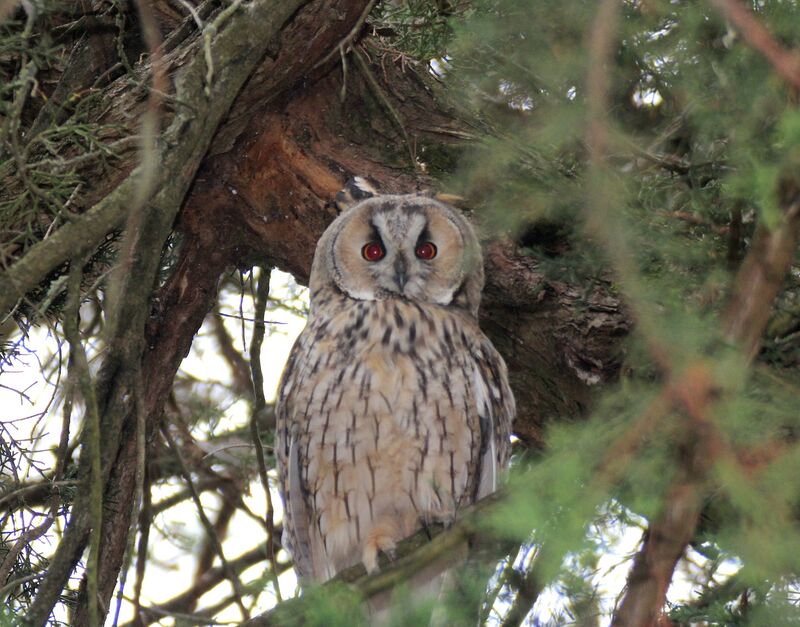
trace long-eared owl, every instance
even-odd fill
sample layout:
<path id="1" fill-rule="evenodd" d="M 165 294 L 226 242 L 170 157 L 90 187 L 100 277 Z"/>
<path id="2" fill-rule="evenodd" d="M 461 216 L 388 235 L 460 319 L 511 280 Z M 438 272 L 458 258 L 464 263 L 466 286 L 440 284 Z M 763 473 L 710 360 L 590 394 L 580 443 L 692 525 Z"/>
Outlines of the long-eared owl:
<path id="1" fill-rule="evenodd" d="M 330 225 L 317 244 L 310 279 L 310 312 L 308 322 L 292 349 L 280 385 L 277 406 L 276 453 L 284 511 L 284 545 L 291 552 L 301 581 L 324 581 L 361 560 L 370 572 L 376 569 L 379 550 L 391 554 L 396 543 L 432 521 L 452 521 L 460 508 L 494 491 L 509 456 L 509 432 L 515 408 L 503 360 L 479 328 L 477 316 L 484 276 L 479 242 L 469 222 L 454 208 L 431 197 L 411 194 L 367 197 L 348 208 Z"/>

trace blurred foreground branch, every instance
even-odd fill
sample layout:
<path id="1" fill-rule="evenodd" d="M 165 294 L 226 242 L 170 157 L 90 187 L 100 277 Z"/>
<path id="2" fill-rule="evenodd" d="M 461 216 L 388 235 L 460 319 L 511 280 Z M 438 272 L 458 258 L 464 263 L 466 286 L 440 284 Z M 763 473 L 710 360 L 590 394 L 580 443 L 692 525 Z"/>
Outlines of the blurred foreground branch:
<path id="1" fill-rule="evenodd" d="M 714 464 L 724 455 L 728 461 L 734 458 L 726 448 L 713 416 L 724 400 L 723 386 L 703 363 L 696 363 L 680 373 L 667 375 L 665 385 L 673 409 L 687 418 L 679 445 L 682 463 L 664 500 L 661 513 L 651 521 L 628 577 L 625 594 L 614 616 L 613 624 L 620 626 L 649 626 L 661 623 L 667 592 L 677 564 L 694 536 Z M 746 361 L 750 362 L 757 355 L 773 304 L 794 259 L 800 235 L 800 187 L 792 171 L 779 179 L 780 222 L 773 228 L 759 225 L 752 245 L 733 282 L 732 296 L 724 315 L 724 338 L 741 348 Z M 755 18 L 735 0 L 711 0 L 715 5 L 742 30 L 747 41 L 768 58 L 777 73 L 795 88 L 800 87 L 800 67 L 797 55 L 784 50 Z M 601 49 L 608 53 L 610 28 L 601 19 L 609 20 L 601 8 L 593 31 L 594 41 L 604 36 Z M 605 108 L 607 104 L 603 92 L 587 94 L 590 100 L 597 99 L 595 106 Z M 607 55 L 594 58 L 594 71 L 600 74 Z M 605 152 L 605 145 L 595 142 L 592 149 L 601 155 Z M 602 7 L 617 4 L 612 0 L 606 0 Z M 595 121 L 602 125 L 602 117 Z"/>

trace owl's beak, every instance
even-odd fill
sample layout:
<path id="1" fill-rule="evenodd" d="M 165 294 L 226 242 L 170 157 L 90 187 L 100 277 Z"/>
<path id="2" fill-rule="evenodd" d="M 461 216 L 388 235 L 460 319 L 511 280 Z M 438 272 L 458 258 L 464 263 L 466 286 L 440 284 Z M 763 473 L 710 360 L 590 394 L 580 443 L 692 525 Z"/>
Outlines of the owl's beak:
<path id="1" fill-rule="evenodd" d="M 402 292 L 408 279 L 407 274 L 407 268 L 405 259 L 403 255 L 398 255 L 395 259 L 393 267 L 395 275 L 394 274 L 395 281 L 401 292 Z"/>

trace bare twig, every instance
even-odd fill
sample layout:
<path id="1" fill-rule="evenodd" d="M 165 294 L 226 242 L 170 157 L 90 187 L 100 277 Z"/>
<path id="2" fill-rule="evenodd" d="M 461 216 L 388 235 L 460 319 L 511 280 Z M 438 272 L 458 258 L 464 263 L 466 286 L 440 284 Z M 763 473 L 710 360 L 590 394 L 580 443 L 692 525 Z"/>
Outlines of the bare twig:
<path id="1" fill-rule="evenodd" d="M 232 338 L 228 332 L 222 319 L 218 311 L 214 311 L 210 317 L 211 327 L 221 353 L 223 357 L 231 368 L 233 381 L 233 386 L 235 393 L 239 396 L 246 396 L 252 391 L 252 382 L 247 361 L 241 353 L 235 347 Z"/>
<path id="2" fill-rule="evenodd" d="M 255 447 L 260 478 L 265 492 L 266 504 L 266 515 L 268 538 L 268 553 L 272 581 L 277 599 L 282 601 L 279 587 L 277 562 L 275 556 L 274 543 L 275 537 L 274 510 L 268 477 L 268 471 L 258 424 L 260 415 L 266 411 L 267 406 L 263 390 L 263 376 L 261 362 L 261 349 L 265 333 L 265 324 L 257 322 L 253 331 L 250 348 L 250 362 L 252 377 L 254 402 L 253 411 L 250 422 L 252 440 Z M 256 320 L 261 320 L 265 314 L 269 293 L 271 271 L 262 269 L 258 282 L 255 301 L 255 314 Z"/>
<path id="3" fill-rule="evenodd" d="M 0 587 L 0 598 L 4 597 L 13 591 L 16 587 L 21 585 L 21 584 L 29 582 L 42 577 L 44 573 L 33 573 L 14 580 L 8 583 L 2 587 Z"/>
<path id="4" fill-rule="evenodd" d="M 265 324 L 278 325 L 286 324 L 286 322 L 269 320 L 259 320 L 253 317 L 248 317 L 240 315 L 224 313 L 222 312 L 216 312 L 215 315 L 231 318 L 239 320 L 261 324 Z"/>
<path id="5" fill-rule="evenodd" d="M 399 130 L 403 137 L 404 141 L 412 167 L 415 169 L 419 168 L 412 143 L 408 135 L 405 124 L 399 114 L 382 88 L 371 70 L 367 61 L 363 53 L 356 46 L 353 50 L 354 58 L 370 89 L 383 107 L 389 114 L 392 121 Z"/>
<path id="6" fill-rule="evenodd" d="M 198 513 L 199 518 L 226 572 L 227 577 L 233 587 L 237 605 L 241 612 L 244 620 L 249 619 L 249 612 L 243 602 L 244 590 L 238 575 L 233 569 L 224 554 L 221 542 L 213 525 L 207 516 L 200 500 L 200 496 L 196 490 L 192 479 L 179 448 L 169 432 L 168 427 L 163 426 L 161 430 L 167 442 L 174 453 L 184 479 L 190 491 Z"/>
<path id="7" fill-rule="evenodd" d="M 3 599 L 4 594 L 11 591 L 17 585 L 22 582 L 18 580 L 10 582 L 9 585 L 4 585 L 20 553 L 26 547 L 32 542 L 45 534 L 51 527 L 55 519 L 54 515 L 50 515 L 39 525 L 29 529 L 22 533 L 5 556 L 0 566 L 0 585 L 4 586 L 0 590 L 0 599 Z"/>
<path id="8" fill-rule="evenodd" d="M 24 486 L 9 492 L 0 497 L 0 506 L 4 506 L 7 503 L 14 503 L 8 508 L 22 506 L 26 501 L 26 497 L 33 494 L 38 499 L 43 492 L 48 496 L 60 487 L 76 485 L 78 482 L 74 480 L 60 480 L 56 481 L 46 481 Z"/>
<path id="9" fill-rule="evenodd" d="M 370 0 L 352 29 L 348 33 L 339 43 L 336 47 L 331 49 L 321 60 L 316 63 L 312 69 L 314 69 L 326 63 L 337 54 L 343 54 L 358 35 L 363 25 L 376 3 L 376 0 Z"/>
<path id="10" fill-rule="evenodd" d="M 227 574 L 223 566 L 217 566 L 206 571 L 190 588 L 159 605 L 141 608 L 140 615 L 141 623 L 135 620 L 124 625 L 124 627 L 133 627 L 134 625 L 149 624 L 158 620 L 165 615 L 173 616 L 189 611 L 205 593 L 214 588 L 227 578 Z M 250 550 L 229 562 L 232 569 L 237 573 L 241 573 L 251 566 L 263 562 L 265 555 L 265 548 L 260 546 Z M 288 564 L 283 566 L 284 571 L 289 568 Z"/>
<path id="11" fill-rule="evenodd" d="M 94 385 L 91 379 L 88 361 L 81 341 L 79 327 L 79 314 L 81 294 L 80 290 L 84 262 L 73 262 L 69 274 L 63 326 L 64 335 L 70 346 L 70 362 L 76 373 L 76 380 L 81 391 L 86 410 L 84 424 L 84 436 L 90 459 L 89 472 L 85 479 L 89 482 L 89 501 L 91 528 L 89 558 L 86 566 L 87 580 L 89 620 L 92 625 L 99 625 L 98 592 L 98 569 L 102 523 L 103 491 L 100 433 L 100 419 Z"/>

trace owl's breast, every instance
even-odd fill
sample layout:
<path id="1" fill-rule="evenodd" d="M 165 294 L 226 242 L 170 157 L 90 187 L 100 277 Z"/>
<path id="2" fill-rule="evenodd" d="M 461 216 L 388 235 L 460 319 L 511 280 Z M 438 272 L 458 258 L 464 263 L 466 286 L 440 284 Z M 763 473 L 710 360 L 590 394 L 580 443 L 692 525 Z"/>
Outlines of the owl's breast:
<path id="1" fill-rule="evenodd" d="M 445 312 L 402 301 L 381 301 L 369 307 L 361 302 L 308 330 L 312 340 L 306 353 L 293 366 L 295 373 L 285 405 L 290 422 L 298 425 L 302 478 L 308 492 L 320 549 L 331 559 L 337 571 L 361 559 L 372 560 L 380 550 L 418 529 L 421 520 L 452 518 L 458 506 L 472 500 L 480 451 L 480 426 L 473 385 L 475 367 L 463 334 L 457 331 L 459 320 Z"/>

